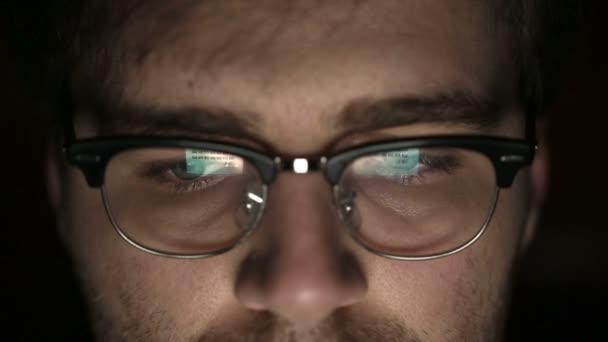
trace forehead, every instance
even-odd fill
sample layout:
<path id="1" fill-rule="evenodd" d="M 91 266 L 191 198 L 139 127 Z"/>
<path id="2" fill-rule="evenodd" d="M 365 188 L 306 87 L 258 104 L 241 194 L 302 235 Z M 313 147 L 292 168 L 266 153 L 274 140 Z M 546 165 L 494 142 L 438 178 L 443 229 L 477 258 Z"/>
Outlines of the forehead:
<path id="1" fill-rule="evenodd" d="M 117 20 L 122 22 L 120 29 L 130 48 L 137 47 L 141 57 L 160 48 L 178 48 L 205 54 L 221 53 L 226 56 L 240 55 L 240 49 L 256 48 L 253 53 L 260 54 L 260 48 L 276 51 L 286 47 L 290 49 L 306 47 L 310 44 L 327 44 L 348 38 L 347 44 L 355 37 L 362 39 L 372 37 L 383 42 L 415 37 L 423 39 L 436 38 L 479 40 L 492 25 L 493 19 L 490 10 L 491 1 L 457 0 L 412 0 L 390 1 L 338 0 L 329 2 L 315 2 L 299 0 L 271 0 L 263 1 L 209 0 L 205 1 L 179 0 L 169 2 L 152 0 L 112 9 Z"/>
<path id="2" fill-rule="evenodd" d="M 508 59 L 505 53 L 504 43 L 497 39 L 496 17 L 489 1 L 462 0 L 338 1 L 248 1 L 226 0 L 195 1 L 189 0 L 155 1 L 114 9 L 116 22 L 111 24 L 114 33 L 108 45 L 112 61 L 108 73 L 113 90 L 129 103 L 167 107 L 208 107 L 227 108 L 232 111 L 261 113 L 276 125 L 291 126 L 296 121 L 299 126 L 314 129 L 323 116 L 331 115 L 353 100 L 407 95 L 416 96 L 463 91 L 482 96 L 501 87 L 508 88 L 503 78 Z"/>

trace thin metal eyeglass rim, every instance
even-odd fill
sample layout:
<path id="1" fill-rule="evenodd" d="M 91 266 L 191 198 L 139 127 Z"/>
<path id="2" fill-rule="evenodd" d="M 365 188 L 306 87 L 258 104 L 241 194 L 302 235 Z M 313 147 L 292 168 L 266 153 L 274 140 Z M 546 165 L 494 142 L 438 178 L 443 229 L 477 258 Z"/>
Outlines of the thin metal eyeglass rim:
<path id="1" fill-rule="evenodd" d="M 129 244 L 139 250 L 157 256 L 181 259 L 201 259 L 223 254 L 235 248 L 248 238 L 253 232 L 257 226 L 265 210 L 268 187 L 264 184 L 262 187 L 262 193 L 264 200 L 260 209 L 255 218 L 248 227 L 244 228 L 245 232 L 236 242 L 223 248 L 205 253 L 195 253 L 191 254 L 179 253 L 171 253 L 148 247 L 138 242 L 133 239 L 121 229 L 112 212 L 111 206 L 107 200 L 107 196 L 103 185 L 100 189 L 103 204 L 109 219 L 114 229 L 119 236 Z"/>
<path id="2" fill-rule="evenodd" d="M 329 158 L 321 157 L 313 169 L 317 171 L 320 167 L 330 184 L 335 187 L 344 169 L 357 158 L 383 151 L 421 147 L 458 147 L 477 151 L 489 158 L 495 168 L 497 184 L 494 200 L 483 225 L 473 237 L 462 245 L 446 252 L 422 256 L 404 256 L 389 254 L 370 247 L 352 233 L 352 228 L 342 217 L 342 222 L 346 225 L 350 235 L 365 249 L 376 255 L 392 259 L 414 261 L 431 260 L 455 254 L 467 248 L 480 238 L 491 220 L 497 204 L 500 188 L 510 186 L 517 170 L 531 162 L 535 148 L 529 148 L 529 144 L 523 140 L 476 136 L 440 136 L 415 138 L 364 145 L 340 152 Z M 103 177 L 106 167 L 113 156 L 125 150 L 150 147 L 190 147 L 232 153 L 244 158 L 252 163 L 263 178 L 264 174 L 259 168 L 261 160 L 265 166 L 273 164 L 274 173 L 266 176 L 264 183 L 264 199 L 266 198 L 267 188 L 278 172 L 288 168 L 289 163 L 285 163 L 278 157 L 272 158 L 253 150 L 229 144 L 220 144 L 213 142 L 160 137 L 126 137 L 121 138 L 95 138 L 75 142 L 72 149 L 66 149 L 70 161 L 81 168 L 87 177 L 90 186 L 100 188 L 105 209 L 116 232 L 127 242 L 134 247 L 150 254 L 167 257 L 187 259 L 204 258 L 221 254 L 229 251 L 237 246 L 249 236 L 255 229 L 264 212 L 264 206 L 260 209 L 255 219 L 245 233 L 235 243 L 224 248 L 207 253 L 197 254 L 183 254 L 166 252 L 147 247 L 137 242 L 124 233 L 116 221 L 106 197 L 103 185 Z M 503 180 L 503 185 L 499 185 L 500 165 L 505 165 L 510 171 Z M 96 154 L 80 154 L 88 147 L 99 147 L 106 153 Z M 90 176 L 96 167 L 98 176 Z M 483 149 L 482 141 L 489 145 Z M 331 170 L 335 179 L 333 184 Z M 336 207 L 340 216 L 342 211 Z M 132 143 L 124 145 L 128 140 Z M 97 166 L 91 168 L 91 163 Z M 512 154 L 503 154 L 510 151 Z"/>
<path id="3" fill-rule="evenodd" d="M 496 186 L 495 194 L 490 209 L 486 215 L 484 222 L 475 235 L 460 246 L 454 248 L 446 251 L 433 254 L 418 256 L 403 256 L 394 254 L 386 253 L 369 246 L 354 233 L 352 225 L 347 223 L 343 215 L 342 211 L 338 209 L 338 214 L 341 220 L 347 227 L 348 232 L 352 239 L 353 239 L 361 246 L 372 254 L 390 259 L 402 261 L 427 261 L 447 257 L 459 253 L 473 244 L 484 234 L 494 214 L 498 201 L 500 193 L 500 188 Z"/>

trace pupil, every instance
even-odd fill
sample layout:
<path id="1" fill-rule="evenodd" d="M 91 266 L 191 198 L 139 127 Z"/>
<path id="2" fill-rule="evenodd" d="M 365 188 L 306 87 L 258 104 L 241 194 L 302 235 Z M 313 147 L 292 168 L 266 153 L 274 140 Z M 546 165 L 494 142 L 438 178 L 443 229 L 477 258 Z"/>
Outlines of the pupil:
<path id="1" fill-rule="evenodd" d="M 186 180 L 190 180 L 195 179 L 199 177 L 203 174 L 203 170 L 197 170 L 197 168 L 192 166 L 185 162 L 180 162 L 177 166 L 171 169 L 171 170 L 178 178 Z"/>

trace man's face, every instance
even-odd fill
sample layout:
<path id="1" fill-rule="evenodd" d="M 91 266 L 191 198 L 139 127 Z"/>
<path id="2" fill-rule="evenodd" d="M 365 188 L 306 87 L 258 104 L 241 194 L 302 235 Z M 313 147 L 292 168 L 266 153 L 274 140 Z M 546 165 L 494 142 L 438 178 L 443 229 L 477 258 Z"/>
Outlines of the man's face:
<path id="1" fill-rule="evenodd" d="M 509 61 L 509 49 L 497 26 L 495 12 L 486 3 L 468 0 L 346 1 L 316 2 L 304 1 L 150 1 L 132 14 L 109 53 L 123 58 L 109 71 L 123 108 L 154 108 L 154 117 L 140 110 L 134 118 L 128 110 L 118 113 L 95 113 L 96 107 L 82 101 L 75 113 L 77 137 L 148 132 L 155 121 L 165 126 L 152 133 L 200 137 L 243 145 L 281 156 L 310 156 L 381 140 L 429 135 L 474 134 L 523 138 L 522 112 L 517 94 L 514 66 Z M 456 255 L 429 261 L 397 261 L 368 253 L 348 235 L 333 206 L 330 188 L 319 172 L 306 175 L 280 174 L 271 186 L 266 211 L 254 234 L 232 251 L 212 258 L 183 260 L 150 255 L 132 247 L 116 234 L 105 212 L 98 189 L 88 187 L 81 171 L 70 167 L 55 190 L 54 202 L 61 210 L 62 227 L 83 281 L 92 311 L 96 332 L 101 340 L 182 341 L 289 341 L 495 341 L 499 339 L 512 264 L 520 250 L 529 213 L 528 171 L 520 171 L 512 187 L 502 190 L 492 221 L 479 241 Z M 438 114 L 399 122 L 360 110 L 351 123 L 338 120 L 345 109 L 393 98 L 424 99 L 446 98 L 456 94 L 475 103 L 488 103 L 487 124 L 478 125 Z M 195 115 L 203 107 L 247 123 L 244 127 L 224 127 L 221 114 L 213 119 L 213 126 L 223 127 L 219 133 L 209 133 L 205 117 Z M 190 113 L 185 122 L 170 116 L 178 110 Z M 112 119 L 129 125 L 112 124 Z"/>

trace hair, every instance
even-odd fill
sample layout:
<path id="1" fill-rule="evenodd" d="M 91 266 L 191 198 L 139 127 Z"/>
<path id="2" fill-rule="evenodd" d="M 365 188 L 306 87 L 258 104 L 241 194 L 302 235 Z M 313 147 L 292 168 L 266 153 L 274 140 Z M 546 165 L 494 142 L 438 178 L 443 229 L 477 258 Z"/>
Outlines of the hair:
<path id="1" fill-rule="evenodd" d="M 521 98 L 524 104 L 530 105 L 537 115 L 543 115 L 544 111 L 554 100 L 568 78 L 568 71 L 574 56 L 573 53 L 576 49 L 576 39 L 580 34 L 580 23 L 582 16 L 582 8 L 576 0 L 499 0 L 500 4 L 498 8 L 498 20 L 502 22 L 507 31 L 513 51 L 513 57 L 519 72 L 519 83 Z"/>
<path id="2" fill-rule="evenodd" d="M 12 47 L 17 53 L 19 73 L 24 90 L 45 106 L 58 109 L 61 105 L 60 101 L 70 89 L 71 74 L 76 66 L 82 65 L 82 59 L 87 59 L 88 67 L 99 75 L 106 75 L 104 70 L 107 44 L 117 23 L 125 20 L 133 10 L 143 3 L 139 0 L 120 1 L 120 6 L 112 5 L 110 1 L 86 0 L 60 0 L 48 1 L 40 0 L 35 4 L 16 1 L 12 4 Z M 496 20 L 506 35 L 519 76 L 519 86 L 522 103 L 538 115 L 542 114 L 547 106 L 551 104 L 567 76 L 566 67 L 572 59 L 574 43 L 579 31 L 581 12 L 576 0 L 496 0 Z"/>

